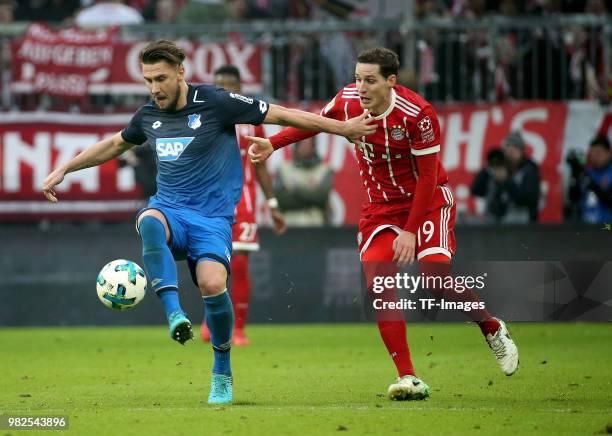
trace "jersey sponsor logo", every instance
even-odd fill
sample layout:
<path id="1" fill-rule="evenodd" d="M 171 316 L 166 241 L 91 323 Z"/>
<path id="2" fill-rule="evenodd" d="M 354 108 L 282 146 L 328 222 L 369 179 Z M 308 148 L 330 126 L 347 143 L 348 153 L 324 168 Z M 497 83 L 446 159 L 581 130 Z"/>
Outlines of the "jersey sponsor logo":
<path id="1" fill-rule="evenodd" d="M 201 115 L 199 114 L 192 114 L 188 115 L 188 126 L 193 129 L 198 129 L 201 125 Z"/>
<path id="2" fill-rule="evenodd" d="M 391 129 L 391 136 L 395 141 L 399 141 L 403 139 L 405 136 L 405 128 L 399 125 L 393 125 Z"/>
<path id="3" fill-rule="evenodd" d="M 421 132 L 421 136 L 422 142 L 431 142 L 435 140 L 435 136 L 431 120 L 428 115 L 424 117 L 416 124 Z"/>
<path id="4" fill-rule="evenodd" d="M 156 138 L 156 151 L 160 161 L 176 161 L 193 140 L 196 137 L 178 137 L 176 138 Z"/>
<path id="5" fill-rule="evenodd" d="M 253 104 L 253 99 L 242 95 L 240 94 L 233 93 L 229 93 L 230 97 L 244 102 L 248 104 Z"/>
<path id="6" fill-rule="evenodd" d="M 155 129 L 159 128 L 162 124 L 162 122 L 158 120 L 159 121 L 156 121 L 152 124 L 152 128 Z"/>

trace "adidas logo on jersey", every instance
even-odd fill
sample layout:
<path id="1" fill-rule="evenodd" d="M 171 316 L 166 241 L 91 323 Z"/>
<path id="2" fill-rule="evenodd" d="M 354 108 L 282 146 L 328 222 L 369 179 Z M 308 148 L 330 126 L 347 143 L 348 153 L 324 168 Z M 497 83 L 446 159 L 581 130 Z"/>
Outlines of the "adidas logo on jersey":
<path id="1" fill-rule="evenodd" d="M 188 146 L 193 141 L 194 137 L 180 137 L 176 138 L 156 138 L 156 151 L 160 161 L 172 161 L 177 160 Z"/>

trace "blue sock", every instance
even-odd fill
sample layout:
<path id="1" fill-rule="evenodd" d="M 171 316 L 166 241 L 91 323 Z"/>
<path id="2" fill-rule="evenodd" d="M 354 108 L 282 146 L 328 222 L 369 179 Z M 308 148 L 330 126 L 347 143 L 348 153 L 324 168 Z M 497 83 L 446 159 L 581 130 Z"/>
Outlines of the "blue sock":
<path id="1" fill-rule="evenodd" d="M 218 295 L 203 298 L 204 302 L 206 322 L 210 330 L 211 336 L 211 342 L 214 353 L 214 362 L 212 372 L 218 374 L 231 375 L 230 354 L 232 332 L 234 323 L 234 315 L 232 303 L 228 292 L 226 290 Z"/>
<path id="2" fill-rule="evenodd" d="M 157 293 L 158 296 L 164 307 L 164 310 L 168 319 L 170 314 L 176 310 L 182 310 L 180 304 L 178 290 L 170 288 L 166 288 Z"/>
<path id="3" fill-rule="evenodd" d="M 140 221 L 139 230 L 142 242 L 142 250 L 145 270 L 149 279 L 150 286 L 156 293 L 162 302 L 167 318 L 173 310 L 181 309 L 178 294 L 178 286 L 176 266 L 171 252 L 166 242 L 166 237 L 164 225 L 156 218 L 152 216 L 146 216 Z"/>

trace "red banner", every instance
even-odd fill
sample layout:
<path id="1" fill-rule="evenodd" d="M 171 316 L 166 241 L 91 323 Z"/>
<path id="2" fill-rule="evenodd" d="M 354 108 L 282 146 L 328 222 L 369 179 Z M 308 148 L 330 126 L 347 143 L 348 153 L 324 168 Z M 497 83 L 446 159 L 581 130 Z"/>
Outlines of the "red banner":
<path id="1" fill-rule="evenodd" d="M 440 158 L 449 175 L 450 184 L 454 191 L 460 221 L 479 221 L 485 205 L 469 194 L 474 175 L 486 164 L 486 155 L 491 148 L 498 147 L 511 130 L 520 130 L 526 143 L 526 152 L 540 168 L 541 180 L 540 222 L 557 223 L 562 221 L 563 203 L 563 187 L 562 172 L 568 137 L 582 137 L 582 143 L 573 143 L 572 147 L 586 147 L 605 112 L 595 104 L 590 104 L 590 123 L 576 123 L 576 131 L 568 131 L 568 104 L 556 102 L 516 102 L 518 103 L 444 106 L 437 107 L 441 126 L 442 146 Z M 318 135 L 317 144 L 323 158 L 336 172 L 332 204 L 334 224 L 357 224 L 364 197 L 356 166 L 353 147 L 342 138 L 328 135 Z M 291 148 L 285 148 L 280 156 L 276 153 L 271 157 L 270 168 L 274 171 L 282 159 L 290 159 Z M 323 106 L 313 105 L 306 109 L 316 113 Z M 580 108 L 573 113 L 584 113 L 586 108 Z"/>
<path id="2" fill-rule="evenodd" d="M 139 52 L 148 42 L 112 42 L 112 32 L 85 33 L 79 30 L 69 29 L 55 32 L 41 24 L 33 24 L 29 29 L 24 39 L 13 42 L 13 91 L 24 93 L 38 92 L 66 96 L 83 96 L 87 94 L 148 94 L 142 75 Z M 185 50 L 186 58 L 184 62 L 186 81 L 194 83 L 213 83 L 215 70 L 223 65 L 232 64 L 240 70 L 243 93 L 254 94 L 262 92 L 261 56 L 262 50 L 259 45 L 241 42 L 201 43 L 182 40 L 176 43 Z"/>
<path id="3" fill-rule="evenodd" d="M 230 64 L 236 66 L 240 70 L 243 93 L 254 94 L 262 92 L 263 88 L 261 70 L 261 47 L 255 44 L 236 42 L 212 43 L 197 43 L 185 40 L 176 42 L 184 51 L 186 56 L 184 63 L 186 81 L 194 83 L 214 83 L 214 71 L 221 66 Z M 117 42 L 114 47 L 114 59 L 111 77 L 112 87 L 111 91 L 119 93 L 146 93 L 138 55 L 147 42 L 139 42 L 133 43 Z"/>
<path id="4" fill-rule="evenodd" d="M 15 81 L 35 92 L 68 97 L 82 97 L 87 95 L 91 83 L 99 84 L 108 82 L 113 61 L 112 29 L 93 32 L 85 32 L 75 28 L 71 28 L 55 31 L 42 24 L 37 23 L 30 26 L 23 39 L 13 42 L 13 76 Z"/>
<path id="5" fill-rule="evenodd" d="M 54 205 L 43 198 L 41 190 L 44 179 L 53 168 L 67 161 L 94 143 L 121 130 L 129 120 L 127 115 L 112 116 L 78 116 L 60 113 L 21 113 L 2 116 L 0 126 L 0 220 L 29 221 L 45 218 L 54 219 L 76 219 L 96 217 L 101 219 L 118 220 L 129 219 L 141 205 L 139 190 L 135 183 L 133 173 L 130 168 L 120 169 L 116 161 L 111 161 L 99 167 L 94 167 L 69 174 L 56 190 L 60 201 Z"/>
<path id="6" fill-rule="evenodd" d="M 131 114 L 104 115 L 78 115 L 58 113 L 17 113 L 0 116 L 0 220 L 36 220 L 42 218 L 75 218 L 98 217 L 104 219 L 129 219 L 142 204 L 131 168 L 119 168 L 116 162 L 70 174 L 58 188 L 59 204 L 47 203 L 40 190 L 45 176 L 56 166 L 68 160 L 93 143 L 122 129 L 130 119 Z M 580 147 L 585 151 L 589 140 L 600 127 L 606 114 L 596 103 L 521 102 L 496 105 L 492 104 L 439 107 L 443 141 L 440 158 L 448 172 L 456 196 L 459 214 L 468 219 L 478 215 L 478 206 L 468 192 L 474 175 L 486 162 L 486 154 L 490 148 L 499 144 L 510 130 L 522 130 L 527 152 L 540 167 L 542 178 L 541 222 L 552 223 L 562 221 L 562 202 L 564 157 L 569 147 Z M 333 224 L 357 224 L 363 197 L 353 148 L 344 138 L 321 134 L 316 137 L 320 154 L 336 172 L 332 200 Z M 290 158 L 292 150 L 288 147 L 272 155 L 267 166 L 273 174 L 281 161 Z M 265 126 L 268 135 L 278 131 L 278 126 Z M 308 110 L 316 111 L 318 106 L 313 104 Z"/>

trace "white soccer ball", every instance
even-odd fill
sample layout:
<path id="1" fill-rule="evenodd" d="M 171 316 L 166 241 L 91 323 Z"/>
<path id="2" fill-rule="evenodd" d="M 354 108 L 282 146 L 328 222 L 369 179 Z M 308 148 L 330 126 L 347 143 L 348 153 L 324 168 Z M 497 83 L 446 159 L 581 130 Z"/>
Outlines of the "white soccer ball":
<path id="1" fill-rule="evenodd" d="M 145 296 L 147 281 L 145 274 L 142 268 L 134 262 L 122 259 L 118 259 L 110 262 L 104 266 L 98 275 L 96 288 L 99 299 L 103 304 L 109 308 L 117 310 L 126 310 L 135 307 Z"/>

